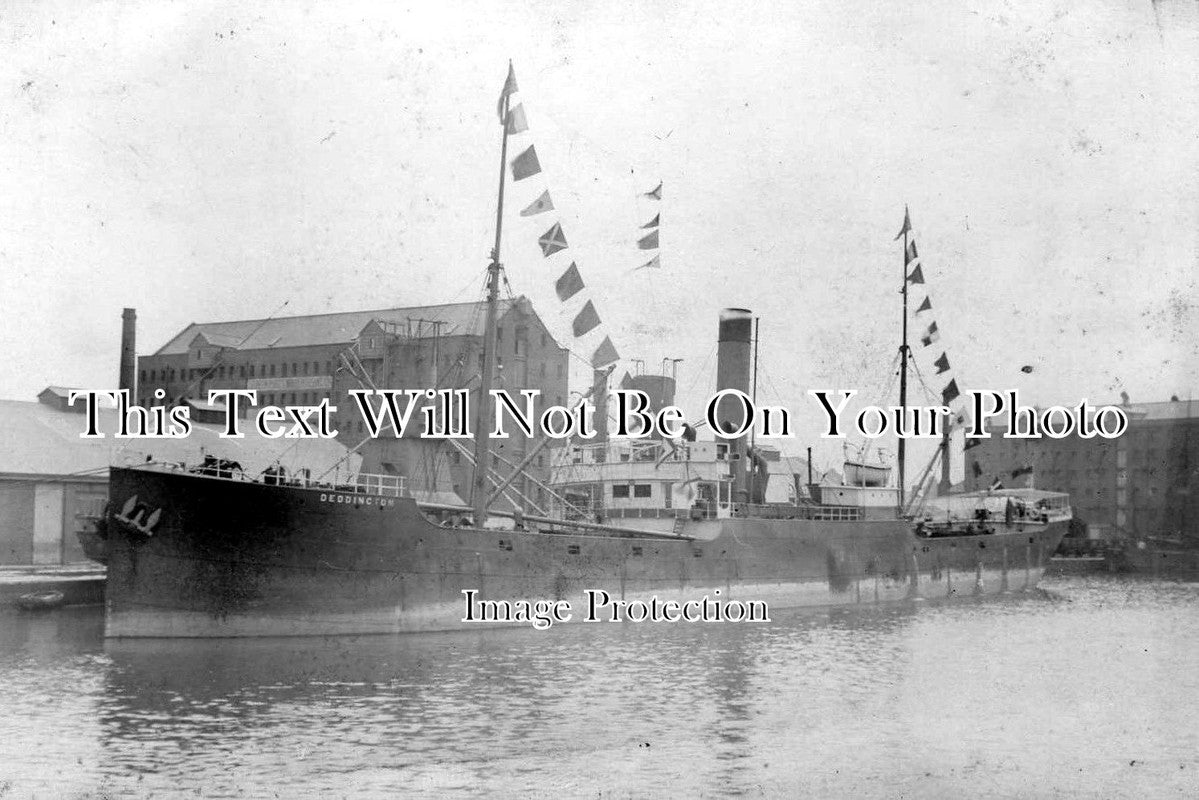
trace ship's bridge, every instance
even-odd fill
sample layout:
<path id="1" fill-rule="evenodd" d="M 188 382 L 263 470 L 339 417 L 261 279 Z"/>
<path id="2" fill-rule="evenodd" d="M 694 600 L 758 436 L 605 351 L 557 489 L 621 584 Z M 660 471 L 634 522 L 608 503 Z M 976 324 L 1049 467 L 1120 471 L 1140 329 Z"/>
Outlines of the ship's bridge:
<path id="1" fill-rule="evenodd" d="M 613 517 L 671 516 L 673 511 L 693 509 L 708 519 L 726 517 L 731 514 L 732 466 L 729 444 L 722 442 L 689 442 L 679 443 L 650 439 L 623 439 L 603 443 L 560 448 L 551 462 L 551 485 L 569 501 L 570 509 Z"/>

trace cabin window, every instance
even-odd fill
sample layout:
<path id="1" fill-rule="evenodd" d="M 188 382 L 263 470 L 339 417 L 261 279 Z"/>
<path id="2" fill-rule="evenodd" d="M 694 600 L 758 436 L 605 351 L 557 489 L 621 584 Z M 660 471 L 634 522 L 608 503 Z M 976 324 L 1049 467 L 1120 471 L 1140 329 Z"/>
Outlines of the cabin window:
<path id="1" fill-rule="evenodd" d="M 640 546 L 632 546 L 632 555 L 639 557 L 643 555 L 643 548 Z"/>
<path id="2" fill-rule="evenodd" d="M 308 372 L 309 366 L 308 362 L 303 362 L 303 374 L 308 376 Z"/>
<path id="3" fill-rule="evenodd" d="M 576 447 L 572 449 L 572 463 L 578 464 L 583 462 L 583 453 L 581 448 Z"/>
<path id="4" fill-rule="evenodd" d="M 716 460 L 726 460 L 728 452 L 728 444 L 716 444 Z"/>
<path id="5" fill-rule="evenodd" d="M 634 487 L 634 497 L 641 498 L 647 498 L 652 496 L 652 484 L 636 484 Z"/>
<path id="6" fill-rule="evenodd" d="M 297 365 L 294 361 L 291 365 L 292 375 L 298 375 Z"/>
<path id="7" fill-rule="evenodd" d="M 580 554 L 580 545 L 568 545 L 567 550 L 568 554 L 576 555 Z"/>
<path id="8" fill-rule="evenodd" d="M 332 362 L 327 360 L 326 365 L 326 370 L 325 368 L 326 373 L 331 374 L 332 374 L 333 371 L 332 366 Z"/>
<path id="9" fill-rule="evenodd" d="M 225 369 L 224 365 L 218 366 L 218 378 L 225 378 Z"/>
<path id="10" fill-rule="evenodd" d="M 276 373 L 276 366 L 273 362 L 270 366 L 269 371 L 270 377 L 274 377 Z"/>
<path id="11" fill-rule="evenodd" d="M 615 484 L 612 488 L 612 496 L 615 498 L 629 498 L 629 486 L 626 484 Z"/>

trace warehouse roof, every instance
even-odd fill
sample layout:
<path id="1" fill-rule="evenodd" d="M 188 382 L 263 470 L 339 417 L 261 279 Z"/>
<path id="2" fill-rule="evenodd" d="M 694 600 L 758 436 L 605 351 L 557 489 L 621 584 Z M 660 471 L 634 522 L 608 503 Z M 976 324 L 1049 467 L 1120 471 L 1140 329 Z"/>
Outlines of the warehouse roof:
<path id="1" fill-rule="evenodd" d="M 347 344 L 355 340 L 364 327 L 372 320 L 404 324 L 411 320 L 437 321 L 442 323 L 441 332 L 443 336 L 466 335 L 481 336 L 484 323 L 483 304 L 472 302 L 299 316 L 224 322 L 192 323 L 156 351 L 154 355 L 185 354 L 198 334 L 203 334 L 210 343 L 245 350 L 339 344 Z M 513 306 L 523 303 L 531 313 L 531 308 L 524 296 L 511 300 L 500 300 L 499 317 L 504 316 Z"/>
<path id="2" fill-rule="evenodd" d="M 145 462 L 148 456 L 155 461 L 201 463 L 204 454 L 237 460 L 251 475 L 278 461 L 289 469 L 307 467 L 318 476 L 346 455 L 347 448 L 335 440 L 313 439 L 271 439 L 250 435 L 242 439 L 220 439 L 221 426 L 193 423 L 190 435 L 180 439 L 116 439 L 117 410 L 108 408 L 99 408 L 99 430 L 107 435 L 100 439 L 82 439 L 88 418 L 83 414 L 61 410 L 45 402 L 0 400 L 0 474 L 66 476 L 103 475 L 110 465 L 133 465 Z M 343 472 L 359 468 L 360 456 L 352 455 L 342 467 Z"/>

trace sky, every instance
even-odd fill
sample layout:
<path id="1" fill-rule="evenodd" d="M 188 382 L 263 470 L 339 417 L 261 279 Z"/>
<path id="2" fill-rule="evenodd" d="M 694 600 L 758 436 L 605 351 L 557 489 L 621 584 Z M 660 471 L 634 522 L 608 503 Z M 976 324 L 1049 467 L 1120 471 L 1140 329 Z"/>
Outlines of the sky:
<path id="1" fill-rule="evenodd" d="M 31 399 L 45 385 L 116 386 L 121 308 L 138 309 L 139 352 L 152 352 L 189 323 L 478 299 L 494 231 L 500 132 L 494 106 L 511 58 L 530 125 L 512 144 L 536 143 L 543 174 L 511 187 L 502 256 L 513 293 L 526 294 L 567 345 L 571 311 L 557 303 L 551 286 L 568 259 L 576 261 L 618 351 L 656 371 L 663 358 L 679 358 L 680 400 L 693 416 L 713 389 L 716 318 L 721 307 L 747 307 L 761 318 L 761 397 L 796 410 L 799 453 L 820 422 L 807 390 L 855 388 L 882 404 L 899 335 L 902 252 L 894 238 L 908 206 L 926 283 L 942 338 L 915 353 L 933 392 L 932 359 L 945 351 L 961 388 L 1019 389 L 1028 404 L 1190 397 L 1199 386 L 1199 3 L 1126 1 L 881 4 L 870 2 L 543 2 L 402 4 L 298 3 L 18 2 L 0 8 L 0 303 L 0 343 L 11 362 L 0 376 L 0 398 Z M 517 215 L 533 186 L 550 189 L 570 250 L 546 260 L 535 243 L 549 218 Z M 639 225 L 661 212 L 661 269 L 640 271 Z M 663 182 L 660 204 L 638 196 Z M 815 442 L 828 461 L 836 443 Z"/>

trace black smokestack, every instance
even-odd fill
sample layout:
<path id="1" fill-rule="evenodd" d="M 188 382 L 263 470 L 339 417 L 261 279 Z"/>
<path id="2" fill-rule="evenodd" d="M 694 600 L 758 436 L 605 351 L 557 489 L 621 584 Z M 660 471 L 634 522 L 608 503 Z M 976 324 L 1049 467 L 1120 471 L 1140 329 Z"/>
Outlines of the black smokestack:
<path id="1" fill-rule="evenodd" d="M 749 396 L 752 364 L 752 312 L 746 309 L 728 308 L 720 312 L 717 363 L 717 391 L 734 388 Z M 745 503 L 749 501 L 750 475 L 747 456 L 748 435 L 729 440 L 733 483 L 733 503 Z M 738 399 L 725 397 L 716 407 L 716 421 L 725 432 L 739 430 L 744 421 L 744 407 Z"/>
<path id="2" fill-rule="evenodd" d="M 132 308 L 124 308 L 122 314 L 122 329 L 119 380 L 119 389 L 128 389 L 132 401 L 136 403 L 136 310 Z"/>

